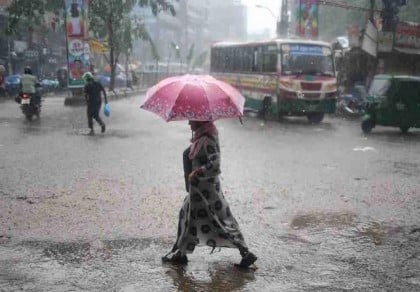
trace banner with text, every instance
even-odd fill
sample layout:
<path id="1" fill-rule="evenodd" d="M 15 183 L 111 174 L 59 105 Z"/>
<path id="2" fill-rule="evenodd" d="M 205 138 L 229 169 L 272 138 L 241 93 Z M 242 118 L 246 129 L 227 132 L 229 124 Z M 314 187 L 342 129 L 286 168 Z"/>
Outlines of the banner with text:
<path id="1" fill-rule="evenodd" d="M 88 10 L 89 0 L 65 0 L 66 16 L 66 27 L 68 71 L 68 88 L 79 88 L 84 86 L 84 81 L 82 77 L 85 72 L 89 71 L 90 65 L 90 51 L 88 39 Z"/>
<path id="2" fill-rule="evenodd" d="M 395 38 L 394 49 L 401 51 L 408 52 L 406 53 L 420 54 L 420 23 L 404 22 L 399 22 L 396 29 L 395 34 Z"/>

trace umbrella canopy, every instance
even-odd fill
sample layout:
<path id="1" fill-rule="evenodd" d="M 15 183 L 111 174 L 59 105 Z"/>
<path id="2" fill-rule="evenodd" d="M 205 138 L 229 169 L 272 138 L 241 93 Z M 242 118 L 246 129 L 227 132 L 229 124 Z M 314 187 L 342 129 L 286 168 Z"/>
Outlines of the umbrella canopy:
<path id="1" fill-rule="evenodd" d="M 185 75 L 166 78 L 148 90 L 145 101 L 141 108 L 152 112 L 160 116 L 166 121 L 186 120 L 207 121 L 212 121 L 223 118 L 241 117 L 243 114 L 243 110 L 245 99 L 238 91 L 230 85 L 214 78 L 208 75 Z"/>

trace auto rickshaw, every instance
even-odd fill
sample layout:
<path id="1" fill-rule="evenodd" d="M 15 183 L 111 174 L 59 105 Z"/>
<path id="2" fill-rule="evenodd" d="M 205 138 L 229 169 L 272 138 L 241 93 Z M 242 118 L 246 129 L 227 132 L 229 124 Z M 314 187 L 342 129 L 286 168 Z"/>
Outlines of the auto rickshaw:
<path id="1" fill-rule="evenodd" d="M 361 127 L 364 133 L 370 133 L 373 128 L 377 125 L 389 126 L 394 127 L 399 127 L 403 133 L 407 133 L 410 127 L 420 128 L 420 77 L 401 75 L 387 75 L 381 74 L 375 76 L 369 89 L 367 100 L 365 107 L 365 114 L 362 121 Z"/>

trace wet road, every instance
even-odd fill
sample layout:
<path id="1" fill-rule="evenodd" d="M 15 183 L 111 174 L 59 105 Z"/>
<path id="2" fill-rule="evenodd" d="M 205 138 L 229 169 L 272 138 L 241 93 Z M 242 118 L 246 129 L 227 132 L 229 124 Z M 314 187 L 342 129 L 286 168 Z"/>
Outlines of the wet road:
<path id="1" fill-rule="evenodd" d="M 237 251 L 228 249 L 210 255 L 211 248 L 197 248 L 186 267 L 163 266 L 159 258 L 170 249 L 176 234 L 178 210 L 185 195 L 181 155 L 191 136 L 187 122 L 165 123 L 158 118 L 138 108 L 144 97 L 140 96 L 112 102 L 112 116 L 106 119 L 108 131 L 103 135 L 87 136 L 85 109 L 81 107 L 64 107 L 61 98 L 49 98 L 45 101 L 41 121 L 26 122 L 14 102 L 0 102 L 0 291 L 399 291 L 420 291 L 420 131 L 401 136 L 398 129 L 376 128 L 369 137 L 361 133 L 359 122 L 330 117 L 319 125 L 308 125 L 305 119 L 297 118 L 263 123 L 254 117 L 246 117 L 242 126 L 236 119 L 216 122 L 220 133 L 222 156 L 222 187 L 250 247 L 259 257 L 256 270 L 241 271 L 232 266 L 241 259 Z"/>

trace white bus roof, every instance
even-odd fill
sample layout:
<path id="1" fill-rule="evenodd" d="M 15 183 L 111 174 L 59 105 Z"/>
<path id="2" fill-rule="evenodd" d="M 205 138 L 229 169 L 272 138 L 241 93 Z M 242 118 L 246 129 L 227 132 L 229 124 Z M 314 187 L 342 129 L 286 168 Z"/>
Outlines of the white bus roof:
<path id="1" fill-rule="evenodd" d="M 247 42 L 217 42 L 212 45 L 212 47 L 220 47 L 241 46 L 252 46 L 256 45 L 275 44 L 273 43 L 280 44 L 308 44 L 324 46 L 330 47 L 332 46 L 328 43 L 323 41 L 310 40 L 304 39 L 274 39 L 270 40 L 259 41 Z"/>

